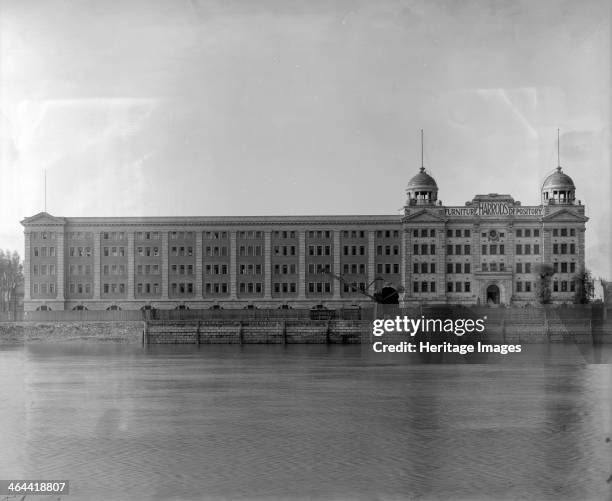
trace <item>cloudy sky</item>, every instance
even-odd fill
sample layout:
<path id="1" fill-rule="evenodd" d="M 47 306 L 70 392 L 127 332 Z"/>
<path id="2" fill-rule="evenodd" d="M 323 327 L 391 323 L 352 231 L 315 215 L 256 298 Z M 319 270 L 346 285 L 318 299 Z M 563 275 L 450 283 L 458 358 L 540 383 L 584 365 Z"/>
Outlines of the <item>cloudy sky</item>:
<path id="1" fill-rule="evenodd" d="M 509 193 L 525 205 L 538 204 L 541 182 L 557 165 L 556 129 L 561 128 L 561 164 L 577 185 L 577 197 L 587 204 L 587 261 L 595 274 L 611 277 L 610 76 L 611 40 L 609 0 L 512 0 L 302 1 L 280 0 L 0 0 L 0 247 L 23 249 L 22 227 L 17 222 L 44 209 L 43 171 L 47 169 L 47 210 L 58 216 L 312 214 L 397 214 L 405 201 L 404 186 L 420 165 L 419 129 L 425 129 L 425 165 L 437 180 L 444 204 L 461 205 L 478 193 Z"/>

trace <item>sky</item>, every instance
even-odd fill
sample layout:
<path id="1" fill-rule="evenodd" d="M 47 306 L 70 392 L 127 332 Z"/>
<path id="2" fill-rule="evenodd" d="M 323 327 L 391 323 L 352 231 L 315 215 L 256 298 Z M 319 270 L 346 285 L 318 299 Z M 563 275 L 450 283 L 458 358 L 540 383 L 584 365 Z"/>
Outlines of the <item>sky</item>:
<path id="1" fill-rule="evenodd" d="M 47 171 L 47 212 L 59 216 L 297 215 L 302 214 L 400 214 L 406 198 L 404 187 L 420 166 L 420 129 L 425 129 L 424 164 L 438 182 L 440 199 L 447 205 L 461 205 L 481 193 L 508 193 L 525 205 L 539 205 L 541 181 L 557 167 L 557 127 L 560 131 L 560 161 L 587 209 L 587 265 L 596 276 L 612 278 L 611 187 L 611 10 L 608 0 L 477 0 L 338 1 L 304 0 L 0 0 L 0 248 L 23 250 L 23 230 L 18 221 L 45 209 L 44 175 Z"/>

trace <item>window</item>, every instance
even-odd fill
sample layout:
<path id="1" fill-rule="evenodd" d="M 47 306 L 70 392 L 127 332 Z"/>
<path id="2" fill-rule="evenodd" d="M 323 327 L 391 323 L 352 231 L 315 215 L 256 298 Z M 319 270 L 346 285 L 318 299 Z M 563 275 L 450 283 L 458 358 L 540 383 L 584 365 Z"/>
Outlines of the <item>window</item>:
<path id="1" fill-rule="evenodd" d="M 464 245 L 464 254 L 466 255 L 470 255 L 471 251 L 471 247 L 468 243 L 467 245 Z M 468 231 L 467 229 L 466 231 Z"/>
<path id="2" fill-rule="evenodd" d="M 428 263 L 421 263 L 421 273 L 422 273 L 426 274 L 428 270 Z"/>
<path id="3" fill-rule="evenodd" d="M 418 293 L 419 290 L 418 285 L 419 287 L 419 283 L 415 281 L 414 283 L 413 281 L 413 292 Z"/>
<path id="4" fill-rule="evenodd" d="M 462 282 L 455 282 L 455 292 L 461 292 L 462 290 Z"/>
<path id="5" fill-rule="evenodd" d="M 518 255 L 522 255 L 522 246 L 521 244 L 517 244 L 516 247 L 516 254 Z"/>
<path id="6" fill-rule="evenodd" d="M 460 274 L 462 270 L 462 267 L 461 263 L 455 263 L 455 273 L 456 273 Z"/>
<path id="7" fill-rule="evenodd" d="M 558 230 L 559 229 L 555 228 L 552 233 L 553 233 L 553 237 L 559 236 L 558 235 Z"/>
<path id="8" fill-rule="evenodd" d="M 522 282 L 518 281 L 516 283 L 516 292 L 522 292 Z"/>
<path id="9" fill-rule="evenodd" d="M 453 246 L 451 245 L 447 245 L 447 254 L 449 255 L 453 255 Z"/>
<path id="10" fill-rule="evenodd" d="M 464 292 L 470 292 L 471 290 L 471 282 L 467 281 L 469 282 L 464 282 Z"/>
<path id="11" fill-rule="evenodd" d="M 452 274 L 453 272 L 453 263 L 447 263 L 447 271 L 446 269 L 447 274 Z"/>
<path id="12" fill-rule="evenodd" d="M 471 235 L 471 233 L 469 229 L 465 229 L 467 230 L 464 230 L 464 237 L 470 237 Z"/>
<path id="13" fill-rule="evenodd" d="M 522 229 L 516 229 L 516 237 L 522 237 Z"/>
<path id="14" fill-rule="evenodd" d="M 455 254 L 457 255 L 461 255 L 462 246 L 460 245 L 455 245 Z"/>
<path id="15" fill-rule="evenodd" d="M 453 292 L 453 283 L 451 282 L 447 282 L 447 292 Z"/>
<path id="16" fill-rule="evenodd" d="M 418 274 L 419 272 L 419 263 L 413 263 L 413 273 Z"/>
<path id="17" fill-rule="evenodd" d="M 533 254 L 539 254 L 540 252 L 540 248 L 539 244 L 534 244 L 533 249 Z"/>
<path id="18" fill-rule="evenodd" d="M 539 237 L 539 229 L 534 229 L 533 232 L 533 236 L 535 237 Z"/>
<path id="19" fill-rule="evenodd" d="M 531 273 L 531 263 L 525 263 L 525 273 Z"/>

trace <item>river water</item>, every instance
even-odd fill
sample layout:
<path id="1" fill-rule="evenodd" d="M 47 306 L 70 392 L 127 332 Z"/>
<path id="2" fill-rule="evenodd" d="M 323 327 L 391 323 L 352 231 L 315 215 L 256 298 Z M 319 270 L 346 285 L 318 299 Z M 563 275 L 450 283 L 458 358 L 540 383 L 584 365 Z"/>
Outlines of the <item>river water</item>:
<path id="1" fill-rule="evenodd" d="M 573 345 L 523 345 L 524 353 L 484 359 L 449 358 L 430 363 L 401 354 L 374 355 L 369 346 L 163 346 L 146 348 L 122 345 L 60 344 L 0 347 L 0 478 L 70 479 L 70 500 L 191 500 L 224 499 L 423 500 L 612 499 L 612 442 L 605 439 L 612 436 L 612 345 L 601 350 Z"/>

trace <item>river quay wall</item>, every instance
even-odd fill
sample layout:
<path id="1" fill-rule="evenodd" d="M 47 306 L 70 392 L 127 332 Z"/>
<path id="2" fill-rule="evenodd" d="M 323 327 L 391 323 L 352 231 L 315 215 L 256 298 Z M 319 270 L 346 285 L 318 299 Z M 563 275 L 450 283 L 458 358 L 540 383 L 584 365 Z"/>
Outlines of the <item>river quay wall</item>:
<path id="1" fill-rule="evenodd" d="M 0 344 L 56 343 L 71 342 L 142 344 L 347 344 L 371 343 L 378 340 L 388 343 L 411 340 L 405 333 L 385 334 L 379 338 L 372 335 L 372 322 L 365 320 L 249 320 L 244 321 L 222 320 L 194 321 L 51 322 L 0 322 Z M 596 324 L 587 319 L 580 321 L 565 322 L 557 320 L 540 323 L 518 323 L 506 321 L 488 324 L 485 332 L 478 338 L 495 343 L 553 343 L 612 344 L 612 320 Z M 443 341 L 463 342 L 469 340 L 452 335 L 427 334 L 427 339 L 432 342 Z"/>
<path id="2" fill-rule="evenodd" d="M 144 321 L 111 322 L 101 321 L 98 322 L 0 322 L 0 344 L 11 344 L 55 343 L 72 342 L 105 343 L 142 344 L 144 325 Z"/>

